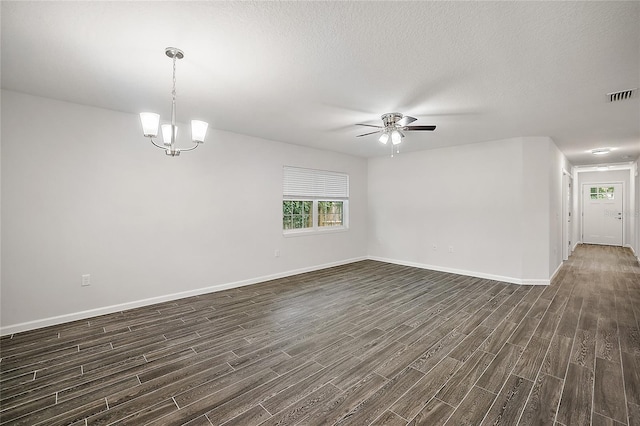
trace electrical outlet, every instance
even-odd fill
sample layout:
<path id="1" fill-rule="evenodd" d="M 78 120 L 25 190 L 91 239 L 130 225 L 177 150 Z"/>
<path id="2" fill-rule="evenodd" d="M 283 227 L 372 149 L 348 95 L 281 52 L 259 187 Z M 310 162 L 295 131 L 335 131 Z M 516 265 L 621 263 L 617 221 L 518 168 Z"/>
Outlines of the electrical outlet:
<path id="1" fill-rule="evenodd" d="M 274 252 L 274 257 L 276 257 L 276 258 L 280 257 L 280 250 L 278 249 L 277 248 Z"/>
<path id="2" fill-rule="evenodd" d="M 453 253 L 454 251 L 454 250 L 453 246 L 449 246 L 449 253 Z"/>
<path id="3" fill-rule="evenodd" d="M 81 286 L 90 286 L 91 284 L 91 278 L 90 274 L 84 274 L 83 276 L 82 274 Z"/>
<path id="4" fill-rule="evenodd" d="M 432 247 L 434 251 L 437 250 L 437 245 L 435 244 L 434 243 Z"/>

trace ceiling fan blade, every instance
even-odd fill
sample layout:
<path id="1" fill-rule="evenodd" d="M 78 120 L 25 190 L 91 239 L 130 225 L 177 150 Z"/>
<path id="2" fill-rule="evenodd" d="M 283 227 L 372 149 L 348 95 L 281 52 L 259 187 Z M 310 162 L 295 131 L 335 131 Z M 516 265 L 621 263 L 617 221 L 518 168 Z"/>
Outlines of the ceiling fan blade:
<path id="1" fill-rule="evenodd" d="M 377 133 L 380 133 L 380 131 L 373 131 L 375 132 L 364 133 L 366 134 L 362 134 L 355 136 L 358 137 L 365 136 Z"/>
<path id="2" fill-rule="evenodd" d="M 434 125 L 419 125 L 417 126 L 407 126 L 406 125 L 405 130 L 412 131 L 416 130 L 421 131 L 432 131 L 436 129 L 436 126 Z"/>
<path id="3" fill-rule="evenodd" d="M 403 118 L 402 118 L 396 122 L 396 125 L 403 127 L 404 127 L 413 122 L 417 120 L 417 118 L 409 116 L 403 116 Z"/>
<path id="4" fill-rule="evenodd" d="M 372 127 L 381 129 L 384 127 L 380 126 L 367 124 L 357 123 L 355 124 L 361 126 Z"/>

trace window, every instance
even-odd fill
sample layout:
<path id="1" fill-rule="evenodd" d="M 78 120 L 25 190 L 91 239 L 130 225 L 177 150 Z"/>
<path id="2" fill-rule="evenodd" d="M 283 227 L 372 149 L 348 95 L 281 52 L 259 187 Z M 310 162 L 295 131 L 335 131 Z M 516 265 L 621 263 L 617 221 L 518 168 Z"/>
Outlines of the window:
<path id="1" fill-rule="evenodd" d="M 614 200 L 614 187 L 590 187 L 590 199 L 605 199 Z"/>
<path id="2" fill-rule="evenodd" d="M 318 227 L 329 226 L 343 226 L 343 201 L 318 201 Z"/>
<path id="3" fill-rule="evenodd" d="M 283 200 L 283 230 L 294 229 L 299 229 L 308 228 L 313 226 L 312 215 L 313 201 L 303 201 Z"/>
<path id="4" fill-rule="evenodd" d="M 349 186 L 348 175 L 341 173 L 307 169 L 285 166 L 283 170 L 283 184 L 282 225 L 284 233 L 307 233 L 320 232 L 332 229 L 346 229 L 348 222 L 348 208 Z"/>

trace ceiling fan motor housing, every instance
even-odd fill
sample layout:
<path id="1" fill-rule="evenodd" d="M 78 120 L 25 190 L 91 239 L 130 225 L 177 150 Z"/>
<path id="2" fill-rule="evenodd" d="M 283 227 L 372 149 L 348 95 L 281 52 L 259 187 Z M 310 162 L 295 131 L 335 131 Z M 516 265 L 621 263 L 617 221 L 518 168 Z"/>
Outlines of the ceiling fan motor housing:
<path id="1" fill-rule="evenodd" d="M 384 127 L 386 128 L 391 127 L 395 127 L 395 123 L 400 120 L 403 116 L 403 114 L 395 112 L 391 113 L 387 113 L 382 115 L 381 118 L 383 122 Z"/>

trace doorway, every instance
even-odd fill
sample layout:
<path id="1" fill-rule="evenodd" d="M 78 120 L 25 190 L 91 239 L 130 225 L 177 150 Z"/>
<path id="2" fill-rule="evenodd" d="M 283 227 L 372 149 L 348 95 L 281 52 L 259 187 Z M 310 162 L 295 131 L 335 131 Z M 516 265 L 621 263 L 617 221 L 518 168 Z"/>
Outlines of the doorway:
<path id="1" fill-rule="evenodd" d="M 593 244 L 623 246 L 623 183 L 593 183 L 591 184 L 583 184 L 582 190 L 583 208 L 582 213 L 583 217 L 582 224 L 582 243 Z"/>

